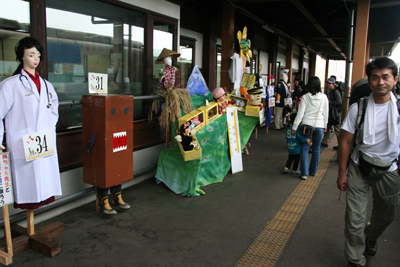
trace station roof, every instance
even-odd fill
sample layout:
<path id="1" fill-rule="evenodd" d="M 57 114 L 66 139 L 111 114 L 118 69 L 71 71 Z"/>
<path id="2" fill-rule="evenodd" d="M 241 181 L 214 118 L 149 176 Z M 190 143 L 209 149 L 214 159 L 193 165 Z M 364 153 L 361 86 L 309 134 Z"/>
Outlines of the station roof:
<path id="1" fill-rule="evenodd" d="M 306 47 L 315 52 L 324 58 L 340 60 L 346 59 L 348 32 L 350 25 L 350 19 L 351 10 L 354 9 L 357 15 L 357 0 L 228 0 L 235 8 L 237 12 L 242 13 L 259 22 L 266 30 L 275 32 L 292 39 L 302 47 Z M 400 0 L 371 0 L 370 5 L 370 11 L 368 37 L 371 43 L 370 54 L 371 58 L 383 55 L 390 55 L 400 38 Z M 181 0 L 180 2 L 184 4 L 190 2 L 194 0 Z M 207 0 L 201 1 L 206 5 Z M 213 0 L 212 3 L 222 2 Z M 356 23 L 356 15 L 354 23 Z"/>

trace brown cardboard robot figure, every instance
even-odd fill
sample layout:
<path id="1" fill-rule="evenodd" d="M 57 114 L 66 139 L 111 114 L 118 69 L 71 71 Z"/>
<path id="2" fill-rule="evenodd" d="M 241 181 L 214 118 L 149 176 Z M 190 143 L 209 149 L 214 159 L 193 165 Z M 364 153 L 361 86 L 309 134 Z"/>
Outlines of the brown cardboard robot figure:
<path id="1" fill-rule="evenodd" d="M 133 96 L 125 95 L 84 95 L 82 99 L 83 129 L 83 158 L 84 182 L 96 186 L 96 210 L 108 215 L 118 213 L 110 207 L 109 198 L 111 199 L 111 204 L 123 210 L 128 210 L 131 206 L 122 200 L 121 188 L 121 184 L 133 178 Z M 110 189 L 110 198 L 107 190 Z"/>

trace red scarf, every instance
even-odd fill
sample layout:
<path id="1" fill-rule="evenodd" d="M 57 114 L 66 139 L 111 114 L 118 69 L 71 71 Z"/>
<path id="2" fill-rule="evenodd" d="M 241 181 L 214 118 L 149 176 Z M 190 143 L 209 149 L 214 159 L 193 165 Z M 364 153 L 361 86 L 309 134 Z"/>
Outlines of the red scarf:
<path id="1" fill-rule="evenodd" d="M 31 73 L 30 73 L 26 71 L 26 72 L 35 84 L 40 95 L 40 78 L 38 73 L 36 72 L 35 71 L 36 76 L 35 78 Z"/>

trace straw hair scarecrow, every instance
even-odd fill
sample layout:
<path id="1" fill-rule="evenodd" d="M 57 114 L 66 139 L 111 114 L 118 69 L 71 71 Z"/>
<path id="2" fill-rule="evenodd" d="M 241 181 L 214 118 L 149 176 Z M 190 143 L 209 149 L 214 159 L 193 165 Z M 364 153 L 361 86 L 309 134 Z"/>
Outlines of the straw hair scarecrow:
<path id="1" fill-rule="evenodd" d="M 164 48 L 154 63 L 159 64 L 167 64 L 160 79 L 160 87 L 155 94 L 159 95 L 163 98 L 153 101 L 150 114 L 150 121 L 154 112 L 156 115 L 162 107 L 162 111 L 159 120 L 162 133 L 163 132 L 168 133 L 168 129 L 171 122 L 174 123 L 181 115 L 181 107 L 184 113 L 188 113 L 193 110 L 193 104 L 192 106 L 190 95 L 187 89 L 175 87 L 175 76 L 176 68 L 172 66 L 172 60 L 177 59 L 180 55 L 180 53 Z M 160 105 L 164 102 L 163 106 Z"/>

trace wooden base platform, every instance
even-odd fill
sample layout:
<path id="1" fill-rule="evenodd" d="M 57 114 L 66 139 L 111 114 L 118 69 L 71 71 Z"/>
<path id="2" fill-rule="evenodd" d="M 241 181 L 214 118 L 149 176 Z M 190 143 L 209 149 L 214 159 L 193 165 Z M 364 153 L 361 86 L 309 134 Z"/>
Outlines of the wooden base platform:
<path id="1" fill-rule="evenodd" d="M 12 243 L 13 251 L 14 255 L 30 248 L 31 248 L 47 256 L 52 257 L 60 253 L 61 251 L 60 243 L 51 239 L 56 236 L 62 234 L 64 231 L 64 224 L 60 222 L 55 222 L 48 225 L 36 229 L 34 234 L 28 236 L 28 229 L 15 224 L 11 225 L 12 236 L 17 236 L 12 239 Z M 6 247 L 4 243 L 0 247 L 0 251 L 6 251 Z"/>

